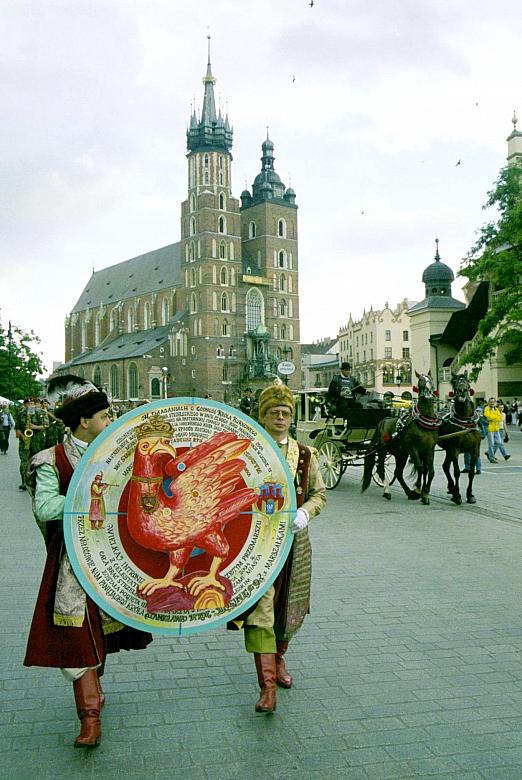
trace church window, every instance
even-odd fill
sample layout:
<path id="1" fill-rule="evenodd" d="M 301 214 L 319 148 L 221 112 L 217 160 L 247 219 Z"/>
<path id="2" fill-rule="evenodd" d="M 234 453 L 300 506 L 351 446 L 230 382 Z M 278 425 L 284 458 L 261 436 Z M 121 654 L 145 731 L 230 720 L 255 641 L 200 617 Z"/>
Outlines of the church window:
<path id="1" fill-rule="evenodd" d="M 284 219 L 279 219 L 278 222 L 278 236 L 284 238 L 286 238 L 286 223 Z"/>
<path id="2" fill-rule="evenodd" d="M 203 176 L 204 180 L 204 184 L 209 184 L 210 175 L 209 174 L 209 155 L 205 153 L 204 158 L 204 171 Z"/>
<path id="3" fill-rule="evenodd" d="M 224 319 L 222 325 L 222 335 L 225 336 L 229 336 L 229 327 L 228 320 L 226 319 Z"/>
<path id="4" fill-rule="evenodd" d="M 284 317 L 287 316 L 287 304 L 285 299 L 281 299 L 281 300 L 279 304 L 279 311 L 280 315 Z"/>
<path id="5" fill-rule="evenodd" d="M 226 259 L 226 245 L 224 241 L 221 241 L 219 247 L 219 255 L 220 259 Z"/>
<path id="6" fill-rule="evenodd" d="M 151 318 L 150 305 L 147 301 L 144 305 L 144 330 L 150 329 L 151 325 Z"/>
<path id="7" fill-rule="evenodd" d="M 190 280 L 191 287 L 195 287 L 196 285 L 196 269 L 194 268 L 192 268 L 190 274 Z"/>
<path id="8" fill-rule="evenodd" d="M 196 234 L 196 221 L 195 217 L 191 217 L 190 220 L 190 235 L 193 236 Z"/>
<path id="9" fill-rule="evenodd" d="M 222 267 L 220 273 L 220 284 L 223 285 L 227 285 L 227 269 L 224 267 Z"/>
<path id="10" fill-rule="evenodd" d="M 229 349 L 229 357 L 234 358 L 236 357 L 236 347 L 233 345 L 231 345 Z"/>
<path id="11" fill-rule="evenodd" d="M 279 282 L 279 288 L 281 291 L 285 291 L 286 287 L 286 276 L 283 274 L 281 274 Z"/>
<path id="12" fill-rule="evenodd" d="M 219 344 L 216 349 L 216 357 L 219 358 L 224 358 L 225 355 L 223 345 Z"/>
<path id="13" fill-rule="evenodd" d="M 195 257 L 195 249 L 194 242 L 191 242 L 189 248 L 189 261 L 192 262 L 194 261 Z"/>
<path id="14" fill-rule="evenodd" d="M 226 234 L 226 218 L 222 215 L 220 215 L 218 222 L 218 232 L 221 234 Z"/>
<path id="15" fill-rule="evenodd" d="M 257 230 L 256 223 L 252 220 L 249 224 L 249 238 L 252 239 L 256 237 Z"/>
<path id="16" fill-rule="evenodd" d="M 228 296 L 226 292 L 223 292 L 221 296 L 221 311 L 224 312 L 228 312 L 229 310 L 229 305 Z"/>
<path id="17" fill-rule="evenodd" d="M 285 268 L 286 266 L 286 254 L 284 250 L 280 250 L 278 254 L 278 264 L 279 268 Z"/>
<path id="18" fill-rule="evenodd" d="M 169 319 L 169 302 L 167 298 L 165 298 L 164 300 L 163 298 L 162 309 L 162 325 L 166 325 Z"/>
<path id="19" fill-rule="evenodd" d="M 281 327 L 280 336 L 281 340 L 286 340 L 286 327 L 285 325 L 281 325 Z"/>
<path id="20" fill-rule="evenodd" d="M 94 383 L 96 387 L 101 387 L 101 370 L 99 365 L 96 365 L 93 374 L 93 383 Z"/>
<path id="21" fill-rule="evenodd" d="M 134 312 L 132 304 L 131 304 L 128 309 L 127 314 L 127 331 L 128 333 L 132 333 L 134 329 Z"/>
<path id="22" fill-rule="evenodd" d="M 110 369 L 110 390 L 112 398 L 115 399 L 119 398 L 120 394 L 119 369 L 117 365 L 113 364 Z"/>
<path id="23" fill-rule="evenodd" d="M 190 309 L 191 313 L 196 313 L 197 311 L 197 301 L 196 294 L 192 292 L 190 301 L 191 299 Z"/>
<path id="24" fill-rule="evenodd" d="M 264 324 L 264 302 L 263 297 L 259 290 L 252 288 L 248 290 L 246 297 L 246 331 L 254 331 L 260 324 Z"/>
<path id="25" fill-rule="evenodd" d="M 151 381 L 151 398 L 156 399 L 160 398 L 160 380 L 157 378 L 153 378 Z"/>
<path id="26" fill-rule="evenodd" d="M 218 170 L 219 184 L 222 185 L 224 184 L 224 161 L 223 156 L 220 155 L 218 158 Z M 220 205 L 220 209 L 225 207 Z M 223 197 L 224 199 L 224 196 L 220 196 L 220 198 Z"/>
<path id="27" fill-rule="evenodd" d="M 138 388 L 138 372 L 136 363 L 133 362 L 129 364 L 128 371 L 128 395 L 130 399 L 138 399 L 139 395 Z"/>
<path id="28" fill-rule="evenodd" d="M 226 206 L 225 197 L 224 193 L 220 193 L 219 196 L 219 209 L 221 210 L 225 210 Z"/>

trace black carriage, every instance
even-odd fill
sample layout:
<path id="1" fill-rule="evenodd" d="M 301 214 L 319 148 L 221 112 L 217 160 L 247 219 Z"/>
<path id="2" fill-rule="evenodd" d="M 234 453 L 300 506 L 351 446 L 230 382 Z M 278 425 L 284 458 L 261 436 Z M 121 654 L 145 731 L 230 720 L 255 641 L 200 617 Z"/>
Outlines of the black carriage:
<path id="1" fill-rule="evenodd" d="M 296 407 L 296 434 L 299 441 L 312 446 L 317 450 L 320 469 L 327 489 L 335 489 L 348 466 L 362 466 L 374 432 L 380 420 L 386 417 L 396 416 L 403 403 L 391 393 L 386 393 L 382 396 L 373 392 L 363 396 L 358 396 L 352 408 L 348 410 L 346 419 L 336 417 L 326 402 L 326 390 L 317 389 L 299 392 Z M 393 478 L 393 469 L 387 457 L 385 467 L 391 482 Z M 374 470 L 372 477 L 380 487 L 383 483 Z"/>

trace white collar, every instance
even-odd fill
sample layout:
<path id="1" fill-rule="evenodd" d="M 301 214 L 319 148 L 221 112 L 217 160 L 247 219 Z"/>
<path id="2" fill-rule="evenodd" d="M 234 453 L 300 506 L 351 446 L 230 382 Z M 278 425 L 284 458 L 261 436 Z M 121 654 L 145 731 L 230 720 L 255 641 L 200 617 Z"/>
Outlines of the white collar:
<path id="1" fill-rule="evenodd" d="M 288 436 L 282 440 L 278 442 L 279 447 L 280 446 L 287 445 L 288 443 Z"/>
<path id="2" fill-rule="evenodd" d="M 76 437 L 71 433 L 71 438 L 73 442 L 78 449 L 83 451 L 88 447 L 88 443 L 84 441 L 79 439 Z"/>

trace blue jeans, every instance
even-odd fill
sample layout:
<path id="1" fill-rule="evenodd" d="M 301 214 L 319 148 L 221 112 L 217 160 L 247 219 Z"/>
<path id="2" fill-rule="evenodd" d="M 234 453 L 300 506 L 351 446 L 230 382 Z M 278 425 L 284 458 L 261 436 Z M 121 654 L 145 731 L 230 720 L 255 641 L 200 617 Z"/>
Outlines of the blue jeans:
<path id="1" fill-rule="evenodd" d="M 504 458 L 507 456 L 503 441 L 504 431 L 489 431 L 488 434 L 488 455 L 492 460 L 495 456 L 495 452 L 499 449 Z"/>
<path id="2" fill-rule="evenodd" d="M 469 452 L 465 452 L 464 455 L 464 466 L 469 472 L 471 460 L 471 456 Z M 480 456 L 479 456 L 476 461 L 475 466 L 475 473 L 480 473 L 481 471 L 481 461 Z"/>

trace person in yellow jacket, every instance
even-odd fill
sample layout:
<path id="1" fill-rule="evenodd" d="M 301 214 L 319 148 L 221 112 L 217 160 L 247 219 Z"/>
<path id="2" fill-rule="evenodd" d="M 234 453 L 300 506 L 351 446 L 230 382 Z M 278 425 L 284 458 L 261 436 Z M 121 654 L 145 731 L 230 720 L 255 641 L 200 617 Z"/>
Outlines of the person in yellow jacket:
<path id="1" fill-rule="evenodd" d="M 504 431 L 499 429 L 502 421 L 502 412 L 498 409 L 496 399 L 491 397 L 484 409 L 484 416 L 488 422 L 488 449 L 486 455 L 490 463 L 494 463 L 498 462 L 495 456 L 496 451 L 498 448 L 506 461 L 511 457 L 505 449 L 503 439 Z"/>

